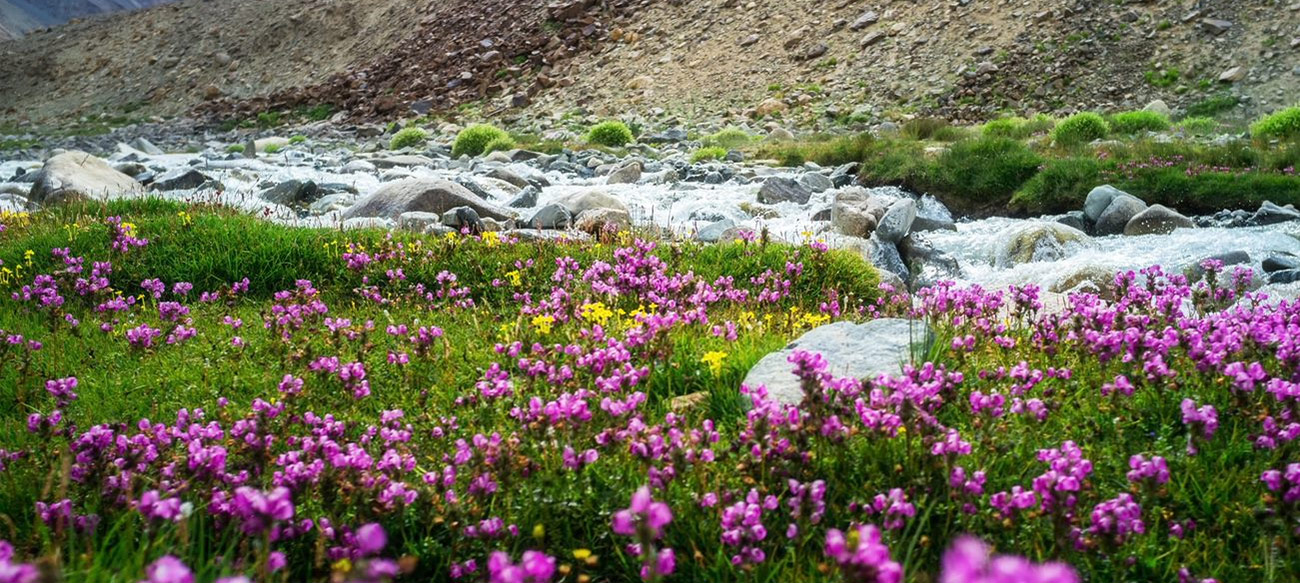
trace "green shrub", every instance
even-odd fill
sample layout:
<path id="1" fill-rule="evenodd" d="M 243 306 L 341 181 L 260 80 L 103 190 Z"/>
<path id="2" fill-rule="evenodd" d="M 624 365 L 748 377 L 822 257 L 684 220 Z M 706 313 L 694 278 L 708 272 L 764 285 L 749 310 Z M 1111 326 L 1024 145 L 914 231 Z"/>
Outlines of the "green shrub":
<path id="1" fill-rule="evenodd" d="M 705 138 L 703 141 L 706 146 L 714 146 L 726 149 L 735 149 L 749 144 L 755 138 L 739 128 L 731 127 L 727 127 Z"/>
<path id="2" fill-rule="evenodd" d="M 810 160 L 824 166 L 834 166 L 854 162 L 863 161 L 878 141 L 866 133 L 853 136 L 811 136 L 806 141 L 776 143 L 766 142 L 759 149 L 757 156 L 761 158 L 773 158 L 779 160 L 784 166 L 798 166 Z"/>
<path id="3" fill-rule="evenodd" d="M 1293 139 L 1300 138 L 1300 106 L 1293 106 L 1264 117 L 1251 124 L 1250 129 L 1252 137 L 1259 138 Z"/>
<path id="4" fill-rule="evenodd" d="M 1049 160 L 1040 170 L 1013 195 L 1011 203 L 1018 210 L 1035 214 L 1066 211 L 1080 208 L 1090 190 L 1101 183 L 1100 176 L 1103 164 L 1094 158 L 1072 157 L 1061 159 Z"/>
<path id="5" fill-rule="evenodd" d="M 1132 135 L 1147 131 L 1164 131 L 1170 128 L 1170 121 L 1167 116 L 1157 112 L 1140 110 L 1114 114 L 1109 121 L 1111 132 L 1122 135 Z"/>
<path id="6" fill-rule="evenodd" d="M 691 156 L 690 161 L 694 163 L 702 161 L 715 160 L 722 160 L 727 154 L 727 149 L 717 146 L 711 146 L 698 149 Z"/>
<path id="7" fill-rule="evenodd" d="M 302 135 L 295 135 L 289 138 L 289 144 L 298 144 L 306 142 L 307 138 Z"/>
<path id="8" fill-rule="evenodd" d="M 268 144 L 263 148 L 263 152 L 267 154 L 273 154 L 279 152 L 281 148 L 281 146 L 277 144 Z"/>
<path id="9" fill-rule="evenodd" d="M 1181 120 L 1175 127 L 1190 135 L 1197 136 L 1202 136 L 1211 134 L 1217 132 L 1221 124 L 1214 119 L 1209 117 L 1191 117 Z"/>
<path id="10" fill-rule="evenodd" d="M 1029 119 L 1021 126 L 1022 137 L 1027 137 L 1038 134 L 1047 134 L 1053 131 L 1057 124 L 1057 120 L 1049 115 L 1040 113 Z"/>
<path id="11" fill-rule="evenodd" d="M 1239 103 L 1239 98 L 1235 96 L 1226 94 L 1211 97 L 1189 106 L 1186 112 L 1187 117 L 1213 117 L 1230 110 L 1236 107 Z"/>
<path id="12" fill-rule="evenodd" d="M 262 112 L 257 115 L 257 126 L 263 128 L 270 128 L 280 125 L 281 121 L 281 116 L 279 112 Z"/>
<path id="13" fill-rule="evenodd" d="M 1011 138 L 1018 137 L 1019 129 L 1022 121 L 1017 118 L 1002 118 L 987 122 L 982 128 L 981 132 L 983 136 L 994 137 L 1000 137 Z"/>
<path id="14" fill-rule="evenodd" d="M 508 136 L 507 136 L 494 139 L 485 146 L 483 153 L 486 154 L 499 151 L 506 151 L 515 149 L 517 145 L 514 139 Z"/>
<path id="15" fill-rule="evenodd" d="M 231 144 L 224 149 L 228 153 L 243 153 L 245 150 L 245 146 L 241 144 Z"/>
<path id="16" fill-rule="evenodd" d="M 429 136 L 428 132 L 421 128 L 417 127 L 408 127 L 399 131 L 390 139 L 389 150 L 398 150 L 410 147 L 416 147 L 423 146 L 427 140 Z"/>
<path id="17" fill-rule="evenodd" d="M 906 121 L 903 125 L 901 130 L 904 136 L 917 140 L 927 140 L 936 139 L 935 136 L 951 127 L 948 121 L 940 118 L 922 117 Z"/>
<path id="18" fill-rule="evenodd" d="M 1084 112 L 1069 117 L 1059 123 L 1053 130 L 1051 136 L 1059 145 L 1070 146 L 1086 143 L 1106 137 L 1109 132 L 1109 127 L 1106 121 L 1098 114 L 1089 112 Z"/>
<path id="19" fill-rule="evenodd" d="M 1177 83 L 1180 77 L 1180 73 L 1178 69 L 1172 68 L 1161 71 L 1156 71 L 1152 70 L 1145 73 L 1145 77 L 1148 83 L 1155 87 L 1164 88 L 1172 86 Z"/>
<path id="20" fill-rule="evenodd" d="M 588 143 L 612 147 L 620 147 L 635 140 L 633 134 L 625 123 L 618 121 L 606 121 L 593 126 L 589 131 L 586 137 Z"/>
<path id="21" fill-rule="evenodd" d="M 956 143 L 938 159 L 930 179 L 931 189 L 941 189 L 975 204 L 1006 200 L 1038 171 L 1044 160 L 1019 141 L 1007 138 L 986 137 Z"/>
<path id="22" fill-rule="evenodd" d="M 454 141 L 451 154 L 455 159 L 463 155 L 472 156 L 477 156 L 485 152 L 487 145 L 496 140 L 509 137 L 506 132 L 494 126 L 486 124 L 473 124 L 460 131 Z"/>

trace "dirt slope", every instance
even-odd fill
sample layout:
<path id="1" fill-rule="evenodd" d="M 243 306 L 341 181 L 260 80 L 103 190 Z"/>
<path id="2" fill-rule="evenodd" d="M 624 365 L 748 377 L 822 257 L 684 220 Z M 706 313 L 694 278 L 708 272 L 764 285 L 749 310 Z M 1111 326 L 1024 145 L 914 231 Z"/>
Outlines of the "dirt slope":
<path id="1" fill-rule="evenodd" d="M 408 34 L 425 4 L 408 0 L 186 0 L 177 3 L 73 24 L 0 44 L 0 120 L 15 121 L 25 119 L 52 121 L 97 112 L 173 115 L 187 112 L 213 95 L 247 98 L 291 87 L 315 84 L 368 56 L 383 54 Z"/>

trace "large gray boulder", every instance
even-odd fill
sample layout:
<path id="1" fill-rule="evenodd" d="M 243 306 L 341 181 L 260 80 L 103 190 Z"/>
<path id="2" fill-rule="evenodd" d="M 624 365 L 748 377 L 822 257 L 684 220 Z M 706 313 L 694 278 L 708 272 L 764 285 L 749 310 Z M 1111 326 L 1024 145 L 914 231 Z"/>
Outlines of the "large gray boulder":
<path id="1" fill-rule="evenodd" d="M 1189 218 L 1165 206 L 1156 204 L 1137 214 L 1128 222 L 1124 229 L 1124 234 L 1130 236 L 1154 234 L 1168 234 L 1179 228 L 1195 228 L 1194 222 Z"/>
<path id="2" fill-rule="evenodd" d="M 103 160 L 85 152 L 70 151 L 51 157 L 37 173 L 28 198 L 34 203 L 46 205 L 69 201 L 83 200 L 104 201 L 121 197 L 139 195 L 143 187 L 133 178 L 116 170 Z"/>
<path id="3" fill-rule="evenodd" d="M 911 228 L 912 232 L 944 230 L 953 231 L 957 230 L 953 217 L 949 209 L 934 197 L 926 194 L 920 198 L 917 204 L 916 216 Z"/>
<path id="4" fill-rule="evenodd" d="M 1296 220 L 1300 220 L 1300 212 L 1289 206 L 1280 206 L 1270 201 L 1265 201 L 1261 205 L 1257 212 L 1252 216 L 1251 223 L 1257 225 L 1269 225 L 1292 221 Z"/>
<path id="5" fill-rule="evenodd" d="M 291 179 L 282 182 L 261 193 L 261 198 L 269 202 L 286 206 L 298 206 L 309 205 L 319 199 L 324 193 L 314 181 L 309 180 L 303 181 L 295 179 Z"/>
<path id="6" fill-rule="evenodd" d="M 623 210 L 603 208 L 605 209 L 592 209 L 583 212 L 574 218 L 574 228 L 581 231 L 595 235 L 605 232 L 619 232 L 631 228 L 631 218 L 628 212 Z"/>
<path id="7" fill-rule="evenodd" d="M 763 204 L 776 204 L 782 202 L 794 202 L 798 204 L 807 204 L 813 192 L 794 179 L 782 177 L 773 177 L 767 179 L 759 190 L 757 201 Z"/>
<path id="8" fill-rule="evenodd" d="M 1116 197 L 1128 194 L 1110 185 L 1103 185 L 1097 187 L 1090 191 L 1085 200 L 1084 207 L 1084 214 L 1088 221 L 1094 223 L 1099 219 L 1101 215 Z"/>
<path id="9" fill-rule="evenodd" d="M 1097 219 L 1094 231 L 1099 236 L 1123 234 L 1128 223 L 1135 217 L 1147 209 L 1146 203 L 1135 197 L 1127 194 L 1115 197 Z"/>
<path id="10" fill-rule="evenodd" d="M 902 240 L 911 230 L 917 215 L 917 204 L 912 198 L 901 198 L 890 205 L 881 219 L 875 233 L 880 240 L 892 243 L 896 243 Z"/>
<path id="11" fill-rule="evenodd" d="M 856 237 L 869 237 L 876 229 L 880 218 L 884 215 L 885 207 L 865 189 L 854 188 L 841 190 L 835 194 L 830 211 L 830 220 L 832 228 L 839 233 Z"/>
<path id="12" fill-rule="evenodd" d="M 896 243 L 880 240 L 876 233 L 869 239 L 867 259 L 877 268 L 894 274 L 904 281 L 911 281 L 912 275 L 910 270 L 903 258 Z"/>
<path id="13" fill-rule="evenodd" d="M 814 193 L 819 193 L 824 192 L 834 187 L 832 180 L 827 176 L 818 172 L 805 172 L 797 181 L 803 186 Z"/>
<path id="14" fill-rule="evenodd" d="M 899 375 L 904 365 L 923 360 L 935 335 L 925 323 L 915 320 L 883 318 L 860 324 L 842 321 L 814 328 L 781 350 L 766 355 L 748 373 L 742 383 L 750 387 L 765 386 L 770 397 L 785 404 L 798 404 L 805 398 L 799 380 L 793 373 L 795 366 L 787 359 L 797 350 L 819 353 L 829 364 L 828 372 L 836 376 L 863 379 L 873 379 L 882 374 Z"/>
<path id="15" fill-rule="evenodd" d="M 1060 260 L 1078 249 L 1090 248 L 1095 244 L 1088 235 L 1078 230 L 1059 223 L 1044 222 L 1029 222 L 1013 226 L 1002 232 L 998 238 L 1002 243 L 995 256 L 995 265 L 1001 269 L 1029 262 Z"/>
<path id="16" fill-rule="evenodd" d="M 610 173 L 606 180 L 606 184 L 635 184 L 641 179 L 642 169 L 640 162 L 632 161 L 617 168 Z"/>
<path id="17" fill-rule="evenodd" d="M 573 223 L 573 215 L 563 204 L 552 203 L 541 208 L 523 223 L 522 227 L 533 229 L 568 229 Z"/>
<path id="18" fill-rule="evenodd" d="M 606 208 L 628 212 L 628 208 L 621 201 L 602 190 L 592 189 L 586 189 L 573 192 L 559 197 L 551 202 L 564 206 L 572 215 L 576 216 L 587 210 Z"/>
<path id="19" fill-rule="evenodd" d="M 463 205 L 472 208 L 481 216 L 506 221 L 516 216 L 512 212 L 482 199 L 460 185 L 447 180 L 422 178 L 408 178 L 385 184 L 342 213 L 344 220 L 359 217 L 380 217 L 394 219 L 404 213 L 414 211 L 441 213 Z"/>

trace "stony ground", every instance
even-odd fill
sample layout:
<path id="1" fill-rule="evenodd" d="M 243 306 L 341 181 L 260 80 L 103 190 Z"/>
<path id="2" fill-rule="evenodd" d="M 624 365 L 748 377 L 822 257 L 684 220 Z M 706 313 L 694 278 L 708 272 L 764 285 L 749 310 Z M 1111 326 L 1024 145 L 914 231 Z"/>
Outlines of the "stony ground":
<path id="1" fill-rule="evenodd" d="M 107 20 L 81 23 L 0 45 L 0 121 L 66 122 L 74 116 L 96 113 L 142 117 L 200 111 L 213 119 L 250 118 L 261 112 L 330 103 L 366 119 L 396 119 L 473 102 L 477 114 L 551 120 L 576 112 L 663 120 L 675 117 L 724 123 L 775 111 L 804 128 L 875 122 L 918 113 L 959 120 L 984 120 L 1006 110 L 1028 113 L 1086 109 L 1133 109 L 1159 97 L 1179 110 L 1226 91 L 1242 96 L 1244 117 L 1287 104 L 1300 85 L 1300 3 L 1269 0 L 1119 3 L 1055 0 L 1033 3 L 956 1 L 944 3 L 753 0 L 665 1 L 478 2 L 302 1 L 194 0 Z"/>

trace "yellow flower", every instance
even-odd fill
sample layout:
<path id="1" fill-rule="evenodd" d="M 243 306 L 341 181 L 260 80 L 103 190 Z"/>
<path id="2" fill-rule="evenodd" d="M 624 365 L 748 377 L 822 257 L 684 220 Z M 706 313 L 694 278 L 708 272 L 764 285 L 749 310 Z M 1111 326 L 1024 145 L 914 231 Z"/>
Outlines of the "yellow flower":
<path id="1" fill-rule="evenodd" d="M 29 249 L 24 252 L 24 259 L 27 266 L 30 267 L 32 266 L 32 260 L 35 254 L 33 250 Z"/>
<path id="2" fill-rule="evenodd" d="M 573 558 L 580 561 L 584 561 L 592 555 L 592 553 L 589 549 L 583 548 L 573 550 Z"/>
<path id="3" fill-rule="evenodd" d="M 193 222 L 193 218 L 188 212 L 181 210 L 177 214 L 180 219 L 183 226 L 190 226 Z"/>
<path id="4" fill-rule="evenodd" d="M 129 235 L 133 235 L 137 226 L 132 223 L 126 222 L 121 223 L 121 228 L 124 234 Z"/>
<path id="5" fill-rule="evenodd" d="M 582 309 L 581 315 L 584 320 L 593 322 L 603 326 L 613 314 L 603 303 L 598 302 L 584 305 Z"/>
<path id="6" fill-rule="evenodd" d="M 445 235 L 446 240 L 450 242 L 451 241 L 455 241 L 457 238 L 457 233 L 453 231 L 449 232 L 448 231 Z"/>
<path id="7" fill-rule="evenodd" d="M 532 321 L 533 326 L 537 328 L 540 333 L 544 335 L 549 334 L 555 321 L 554 317 L 547 315 L 540 315 L 533 318 Z"/>
<path id="8" fill-rule="evenodd" d="M 491 231 L 487 231 L 482 234 L 482 240 L 488 248 L 493 247 L 499 244 L 499 236 L 497 232 Z"/>
<path id="9" fill-rule="evenodd" d="M 508 278 L 513 286 L 517 287 L 521 285 L 522 281 L 521 275 L 518 270 L 514 270 L 506 273 L 507 278 Z"/>
<path id="10" fill-rule="evenodd" d="M 717 351 L 712 351 L 705 353 L 701 359 L 701 362 L 706 363 L 714 375 L 716 376 L 720 374 L 723 361 L 727 355 L 727 352 Z"/>

